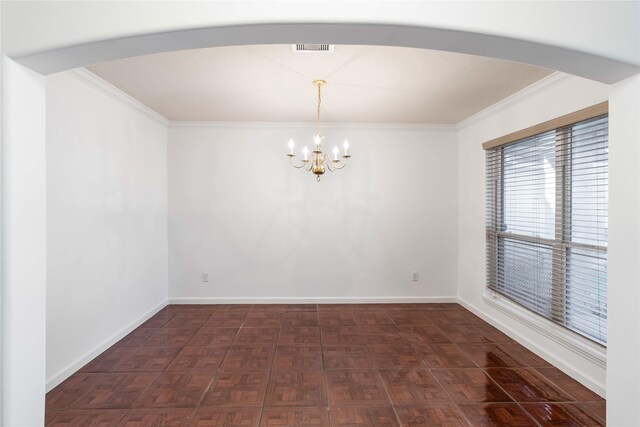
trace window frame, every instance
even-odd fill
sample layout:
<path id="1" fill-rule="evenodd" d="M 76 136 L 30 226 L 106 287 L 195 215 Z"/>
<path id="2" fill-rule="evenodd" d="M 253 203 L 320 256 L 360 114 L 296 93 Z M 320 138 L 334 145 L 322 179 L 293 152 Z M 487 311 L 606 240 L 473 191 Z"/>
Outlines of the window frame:
<path id="1" fill-rule="evenodd" d="M 486 199 L 494 202 L 490 210 L 486 207 L 487 290 L 493 293 L 493 300 L 497 293 L 521 307 L 548 321 L 593 343 L 606 348 L 606 335 L 603 341 L 571 325 L 566 304 L 569 292 L 567 273 L 569 254 L 572 249 L 595 251 L 599 254 L 607 254 L 607 246 L 595 245 L 573 241 L 571 233 L 572 220 L 572 163 L 573 141 L 570 141 L 573 125 L 579 122 L 603 116 L 608 116 L 608 103 L 604 102 L 484 143 L 483 148 L 490 151 L 494 157 L 489 164 L 495 169 L 485 171 L 486 179 L 493 178 L 492 187 L 486 182 L 487 188 L 491 188 L 495 191 Z M 502 230 L 505 204 L 504 186 L 504 147 L 520 141 L 550 131 L 555 131 L 555 161 L 554 170 L 556 182 L 555 201 L 554 238 L 535 237 Z M 552 254 L 552 284 L 550 300 L 551 311 L 549 317 L 537 313 L 535 309 L 528 307 L 506 292 L 500 292 L 497 281 L 498 275 L 500 255 L 501 241 L 512 241 L 549 246 Z"/>

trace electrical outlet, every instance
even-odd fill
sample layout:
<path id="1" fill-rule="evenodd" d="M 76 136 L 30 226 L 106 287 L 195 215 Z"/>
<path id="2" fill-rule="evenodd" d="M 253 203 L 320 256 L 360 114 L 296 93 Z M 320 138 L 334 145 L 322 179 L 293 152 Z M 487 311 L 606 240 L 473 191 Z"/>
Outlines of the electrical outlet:
<path id="1" fill-rule="evenodd" d="M 412 274 L 412 281 L 416 282 L 419 281 L 419 272 L 415 271 Z"/>
<path id="2" fill-rule="evenodd" d="M 203 272 L 201 277 L 201 281 L 204 282 L 208 282 L 209 280 L 209 276 L 208 272 Z"/>

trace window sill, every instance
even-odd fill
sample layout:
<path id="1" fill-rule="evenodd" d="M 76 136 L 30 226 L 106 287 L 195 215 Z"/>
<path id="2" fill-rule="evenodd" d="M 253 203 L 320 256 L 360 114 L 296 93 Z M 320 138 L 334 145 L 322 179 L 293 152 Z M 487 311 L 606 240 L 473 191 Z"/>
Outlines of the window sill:
<path id="1" fill-rule="evenodd" d="M 531 312 L 521 307 L 489 289 L 486 289 L 483 299 L 487 304 L 540 334 L 563 346 L 600 367 L 606 370 L 606 348 Z"/>

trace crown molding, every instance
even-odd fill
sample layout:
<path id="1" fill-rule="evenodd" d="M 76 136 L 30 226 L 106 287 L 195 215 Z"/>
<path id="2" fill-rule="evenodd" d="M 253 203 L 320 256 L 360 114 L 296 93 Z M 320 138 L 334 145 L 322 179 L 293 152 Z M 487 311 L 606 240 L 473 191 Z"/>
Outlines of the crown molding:
<path id="1" fill-rule="evenodd" d="M 230 122 L 208 121 L 170 121 L 168 127 L 176 129 L 202 128 L 207 129 L 231 129 L 235 128 L 254 129 L 292 128 L 307 129 L 315 129 L 317 123 L 313 122 Z M 452 132 L 457 130 L 456 125 L 452 124 L 417 124 L 409 123 L 405 124 L 399 123 L 348 123 L 329 122 L 321 124 L 323 129 L 340 129 L 369 130 L 373 129 L 382 130 L 428 131 Z"/>
<path id="2" fill-rule="evenodd" d="M 206 129 L 225 129 L 240 128 L 251 129 L 298 128 L 302 129 L 315 128 L 315 122 L 248 122 L 200 121 L 173 121 L 168 119 L 85 68 L 78 68 L 65 72 L 69 75 L 108 95 L 159 123 L 170 128 L 177 129 L 197 128 Z M 575 76 L 556 71 L 548 76 L 507 97 L 471 116 L 455 124 L 401 123 L 349 123 L 331 122 L 323 123 L 322 127 L 326 129 L 340 129 L 369 130 L 373 129 L 386 130 L 448 132 L 459 131 L 543 89 L 552 87 Z"/>
<path id="3" fill-rule="evenodd" d="M 96 89 L 127 106 L 143 114 L 149 118 L 165 126 L 170 124 L 169 120 L 154 110 L 124 92 L 85 68 L 78 68 L 64 72 L 69 75 Z"/>
<path id="4" fill-rule="evenodd" d="M 541 90 L 553 87 L 575 76 L 557 71 L 509 96 L 463 120 L 456 124 L 456 129 L 459 130 L 466 128 L 499 111 L 509 107 L 513 104 Z"/>

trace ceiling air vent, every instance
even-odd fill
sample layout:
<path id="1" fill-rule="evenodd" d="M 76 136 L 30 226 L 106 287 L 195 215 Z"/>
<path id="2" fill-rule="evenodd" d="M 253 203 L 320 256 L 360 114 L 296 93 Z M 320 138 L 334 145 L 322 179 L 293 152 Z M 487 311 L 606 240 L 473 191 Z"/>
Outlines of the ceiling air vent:
<path id="1" fill-rule="evenodd" d="M 326 44 L 296 44 L 291 46 L 294 53 L 330 53 L 334 51 L 334 45 Z"/>

